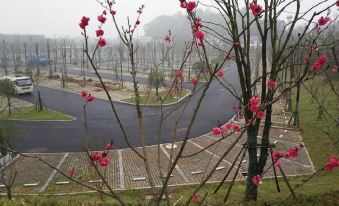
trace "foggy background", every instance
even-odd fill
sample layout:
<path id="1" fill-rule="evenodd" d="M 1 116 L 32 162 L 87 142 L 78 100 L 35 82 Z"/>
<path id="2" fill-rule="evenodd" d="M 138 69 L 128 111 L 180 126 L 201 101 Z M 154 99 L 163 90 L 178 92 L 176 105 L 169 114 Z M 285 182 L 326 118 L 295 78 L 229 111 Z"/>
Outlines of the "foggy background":
<path id="1" fill-rule="evenodd" d="M 98 24 L 97 17 L 103 10 L 96 0 L 22 0 L 18 1 L 10 0 L 0 0 L 0 34 L 35 34 L 44 35 L 49 38 L 57 37 L 58 38 L 71 38 L 80 36 L 80 29 L 78 24 L 82 16 L 87 16 L 91 18 L 88 30 L 92 32 L 92 37 Z M 120 25 L 127 25 L 126 17 L 129 16 L 133 23 L 137 15 L 136 11 L 140 5 L 144 4 L 146 6 L 141 18 L 141 26 L 137 31 L 137 36 L 143 36 L 148 27 L 148 33 L 157 31 L 160 33 L 154 35 L 162 35 L 169 29 L 173 30 L 176 28 L 180 31 L 190 33 L 189 27 L 181 28 L 188 22 L 184 15 L 184 9 L 180 8 L 178 0 L 117 0 L 115 6 L 117 12 L 116 17 Z M 116 38 L 114 31 L 112 21 L 108 19 L 103 28 L 106 32 L 108 38 Z M 302 0 L 302 10 L 307 9 L 309 5 L 313 5 L 321 0 Z M 282 15 L 284 18 L 293 14 L 294 6 L 289 8 L 286 13 Z M 208 19 L 215 19 L 215 14 L 208 13 L 200 15 Z M 157 27 L 150 29 L 150 25 L 146 25 L 153 20 Z M 214 2 L 211 0 L 199 1 L 208 5 Z M 199 10 L 206 10 L 206 7 L 200 5 Z M 328 4 L 336 2 L 334 0 L 330 0 Z M 262 4 L 264 0 L 259 0 L 258 3 Z M 209 12 L 216 12 L 213 10 L 209 9 Z M 239 1 L 240 4 L 244 4 L 243 1 Z M 178 32 L 173 35 L 180 35 Z M 155 19 L 160 16 L 163 18 Z"/>

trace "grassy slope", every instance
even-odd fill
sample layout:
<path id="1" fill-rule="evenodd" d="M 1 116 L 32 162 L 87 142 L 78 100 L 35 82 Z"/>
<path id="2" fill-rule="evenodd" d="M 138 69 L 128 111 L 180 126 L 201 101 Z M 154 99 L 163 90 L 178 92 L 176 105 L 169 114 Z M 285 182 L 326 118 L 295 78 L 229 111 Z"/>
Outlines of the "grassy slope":
<path id="1" fill-rule="evenodd" d="M 329 155 L 338 155 L 338 151 L 336 151 L 331 142 L 317 127 L 326 124 L 316 121 L 317 113 L 317 106 L 309 103 L 310 96 L 302 89 L 301 112 L 301 120 L 302 136 L 316 168 L 317 169 L 321 168 Z M 312 180 L 306 183 L 304 187 L 296 191 L 298 199 L 294 201 L 290 200 L 281 205 L 324 205 L 328 206 L 335 205 L 339 205 L 339 170 L 338 168 L 332 173 L 327 173 L 323 172 Z M 99 201 L 98 195 L 81 195 L 62 197 L 52 197 L 24 198 L 27 205 L 79 205 L 83 203 L 87 205 L 115 205 L 113 201 L 108 199 L 104 202 Z M 290 194 L 282 179 L 279 179 L 281 188 L 281 193 L 276 192 L 275 182 L 272 180 L 264 180 L 264 184 L 260 186 L 258 202 L 250 205 L 263 205 L 265 202 L 272 205 L 277 205 Z M 146 190 L 121 191 L 120 194 L 126 202 L 133 205 L 148 205 L 144 195 L 151 193 Z M 237 182 L 234 186 L 229 199 L 228 205 L 239 205 L 245 186 L 244 182 Z M 191 193 L 195 186 L 186 186 L 182 187 L 169 188 L 173 202 L 182 197 L 184 201 Z M 207 200 L 210 205 L 221 205 L 227 189 L 228 183 L 216 194 L 209 194 Z M 217 184 L 208 184 L 199 194 L 201 195 L 207 192 L 212 193 Z M 292 186 L 302 183 L 304 177 L 289 178 Z M 8 205 L 21 205 L 22 198 Z M 332 123 L 331 128 L 333 131 L 338 130 Z M 332 107 L 333 112 L 337 112 L 334 103 Z M 333 96 L 328 97 L 333 98 Z"/>
<path id="2" fill-rule="evenodd" d="M 0 113 L 0 119 L 5 119 L 12 120 L 10 119 L 29 120 L 72 120 L 72 117 L 69 116 L 62 113 L 50 110 L 45 110 L 38 112 L 35 110 L 35 106 L 33 105 L 31 106 L 25 107 L 17 109 L 12 111 L 12 115 L 8 117 L 8 115 L 7 111 Z"/>

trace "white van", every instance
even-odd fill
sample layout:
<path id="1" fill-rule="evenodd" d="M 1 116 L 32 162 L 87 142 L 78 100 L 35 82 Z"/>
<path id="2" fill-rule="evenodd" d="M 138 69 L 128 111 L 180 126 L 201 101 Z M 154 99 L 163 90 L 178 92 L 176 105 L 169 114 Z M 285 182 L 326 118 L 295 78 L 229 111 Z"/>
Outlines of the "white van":
<path id="1" fill-rule="evenodd" d="M 11 80 L 15 84 L 18 94 L 31 94 L 33 91 L 33 84 L 30 78 L 31 77 L 23 76 L 18 77 L 8 76 L 4 76 L 3 79 L 7 79 Z"/>

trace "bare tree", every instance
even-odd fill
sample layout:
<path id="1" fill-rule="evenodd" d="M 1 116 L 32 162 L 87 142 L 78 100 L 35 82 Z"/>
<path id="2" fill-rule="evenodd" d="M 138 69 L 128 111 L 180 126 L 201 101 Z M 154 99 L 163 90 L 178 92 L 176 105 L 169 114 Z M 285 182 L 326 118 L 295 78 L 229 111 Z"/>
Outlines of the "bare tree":
<path id="1" fill-rule="evenodd" d="M 53 74 L 52 64 L 51 55 L 51 51 L 50 42 L 51 41 L 47 40 L 46 48 L 47 52 L 47 60 L 49 67 L 49 76 L 52 76 Z"/>
<path id="2" fill-rule="evenodd" d="M 2 96 L 6 98 L 7 100 L 7 104 L 0 112 L 4 111 L 4 110 L 8 109 L 8 115 L 9 117 L 12 113 L 13 106 L 12 105 L 12 99 L 17 93 L 17 91 L 14 82 L 8 79 L 1 79 L 0 82 L 0 96 Z"/>
<path id="3" fill-rule="evenodd" d="M 124 48 L 121 42 L 120 41 L 118 48 L 119 59 L 120 71 L 120 75 L 121 87 L 124 87 L 123 73 L 123 69 L 124 55 Z"/>
<path id="4" fill-rule="evenodd" d="M 67 49 L 66 42 L 64 39 L 63 44 L 63 45 L 61 49 L 62 66 L 61 67 L 61 87 L 64 88 L 66 87 L 66 83 L 68 78 L 67 73 Z"/>
<path id="5" fill-rule="evenodd" d="M 4 187 L 6 190 L 6 192 L 8 200 L 12 200 L 12 189 L 17 176 L 17 165 L 15 164 L 11 164 L 12 160 L 13 162 L 13 158 L 9 153 L 6 157 L 6 163 L 9 163 L 9 165 L 0 165 L 0 182 Z M 6 169 L 5 171 L 3 170 Z"/>
<path id="6" fill-rule="evenodd" d="M 8 59 L 7 52 L 8 54 L 7 47 L 7 43 L 4 41 L 2 41 L 1 46 L 1 67 L 2 67 L 4 71 L 6 76 L 8 75 Z"/>
<path id="7" fill-rule="evenodd" d="M 40 65 L 41 64 L 41 60 L 39 50 L 39 45 L 37 42 L 35 45 L 35 53 L 34 70 L 33 79 L 36 85 L 37 93 L 37 98 L 35 106 L 35 109 L 40 112 L 41 111 L 45 108 L 41 95 L 40 88 L 40 80 L 42 76 Z"/>

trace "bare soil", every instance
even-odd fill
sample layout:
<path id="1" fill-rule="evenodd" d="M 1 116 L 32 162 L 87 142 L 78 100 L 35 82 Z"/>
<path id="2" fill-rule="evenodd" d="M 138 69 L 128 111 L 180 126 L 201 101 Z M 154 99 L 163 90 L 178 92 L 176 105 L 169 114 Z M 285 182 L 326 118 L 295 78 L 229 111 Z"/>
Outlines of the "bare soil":
<path id="1" fill-rule="evenodd" d="M 85 85 L 82 78 L 74 75 L 68 75 L 68 79 L 64 88 L 62 87 L 61 74 L 55 74 L 51 77 L 49 77 L 45 73 L 41 79 L 40 78 L 39 85 L 47 87 L 57 89 L 61 89 L 65 91 L 76 93 L 80 93 L 81 91 L 85 91 L 90 93 L 97 98 L 108 100 L 106 93 L 103 88 L 102 84 L 97 79 L 93 78 L 86 78 Z M 133 84 L 130 82 L 124 82 L 123 88 L 120 83 L 115 81 L 104 79 L 104 83 L 113 101 L 120 101 L 127 98 L 134 96 Z M 147 85 L 139 84 L 140 93 L 147 90 Z"/>

